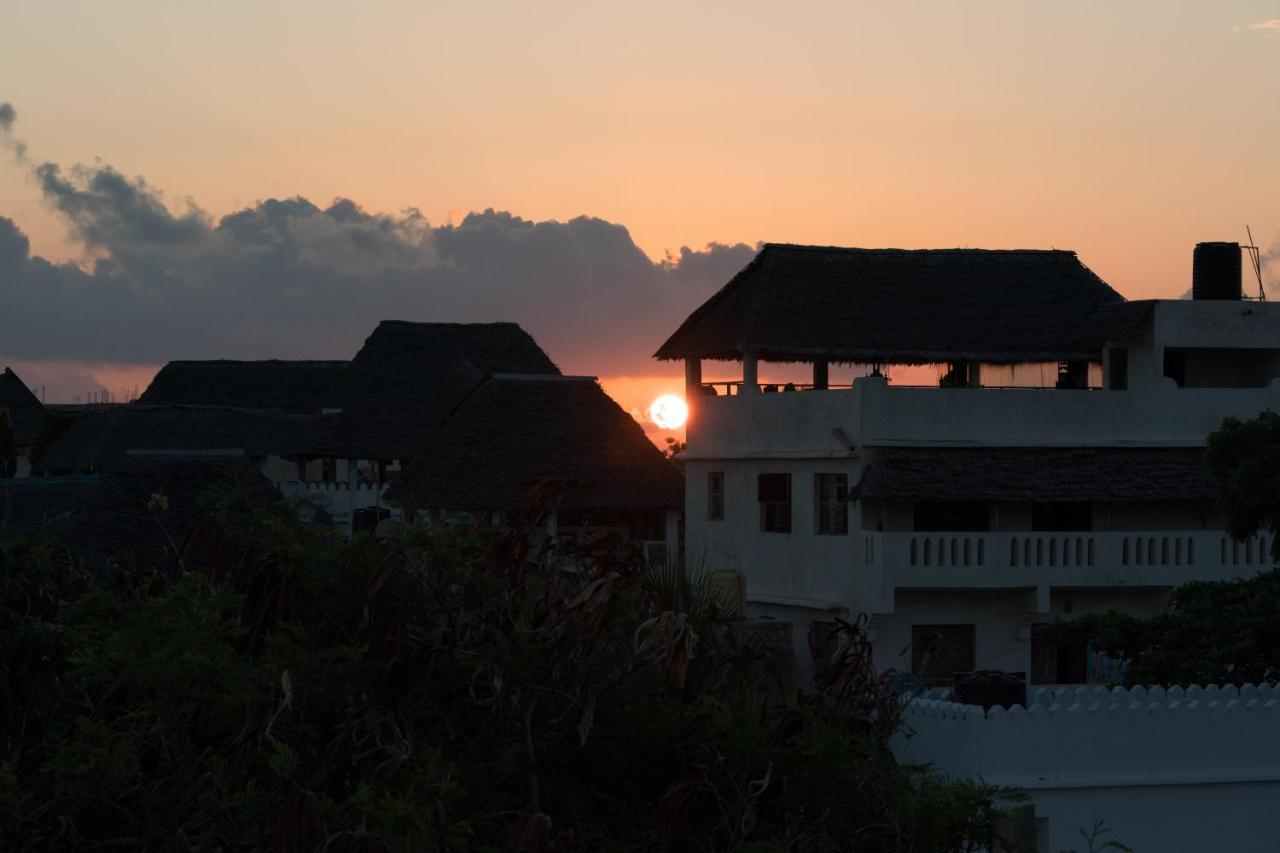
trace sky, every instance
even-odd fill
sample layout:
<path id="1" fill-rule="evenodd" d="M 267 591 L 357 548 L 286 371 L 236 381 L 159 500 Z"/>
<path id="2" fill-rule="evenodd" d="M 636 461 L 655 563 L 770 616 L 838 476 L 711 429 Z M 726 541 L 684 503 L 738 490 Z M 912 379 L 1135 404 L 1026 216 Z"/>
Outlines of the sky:
<path id="1" fill-rule="evenodd" d="M 350 357 L 379 319 L 520 321 L 566 372 L 599 376 L 621 404 L 639 414 L 656 393 L 682 390 L 678 368 L 649 358 L 669 333 L 768 241 L 875 247 L 1069 248 L 1126 297 L 1180 297 L 1188 288 L 1194 242 L 1244 239 L 1246 224 L 1280 272 L 1280 2 L 874 3 L 513 3 L 327 2 L 113 3 L 7 0 L 0 4 L 0 169 L 0 357 L 52 400 L 140 386 L 168 358 Z"/>

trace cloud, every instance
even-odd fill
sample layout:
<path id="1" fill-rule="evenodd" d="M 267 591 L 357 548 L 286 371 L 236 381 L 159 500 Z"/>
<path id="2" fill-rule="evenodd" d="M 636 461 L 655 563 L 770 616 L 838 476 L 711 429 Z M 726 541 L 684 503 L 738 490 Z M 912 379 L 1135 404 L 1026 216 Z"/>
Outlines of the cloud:
<path id="1" fill-rule="evenodd" d="M 1280 18 L 1277 18 L 1254 22 L 1233 28 L 1236 33 L 1250 33 L 1273 37 L 1280 37 Z"/>
<path id="2" fill-rule="evenodd" d="M 13 135 L 13 128 L 17 115 L 15 108 L 8 102 L 0 102 L 0 145 L 10 150 L 19 162 L 26 162 L 26 146 L 24 142 Z"/>
<path id="3" fill-rule="evenodd" d="M 532 332 L 563 368 L 576 372 L 618 374 L 652 370 L 651 354 L 687 314 L 750 260 L 756 250 L 744 244 L 686 248 L 655 264 L 640 250 L 624 226 L 584 215 L 567 221 L 533 221 L 499 210 L 471 213 L 455 225 L 433 226 L 414 208 L 394 214 L 368 212 L 347 198 L 322 207 L 305 198 L 269 199 L 216 219 L 188 198 L 172 208 L 158 189 L 101 163 L 65 169 L 47 162 L 32 168 L 42 195 L 97 260 L 91 269 L 32 256 L 28 240 L 15 222 L 0 216 L 0 316 L 7 317 L 0 355 L 14 359 L 151 364 L 177 358 L 291 358 L 350 357 L 379 320 L 516 321 Z M 12 128 L 12 110 L 0 114 Z"/>
<path id="4" fill-rule="evenodd" d="M 1260 257 L 1264 285 L 1273 292 L 1280 294 L 1280 234 L 1278 234 L 1267 251 L 1261 253 Z"/>

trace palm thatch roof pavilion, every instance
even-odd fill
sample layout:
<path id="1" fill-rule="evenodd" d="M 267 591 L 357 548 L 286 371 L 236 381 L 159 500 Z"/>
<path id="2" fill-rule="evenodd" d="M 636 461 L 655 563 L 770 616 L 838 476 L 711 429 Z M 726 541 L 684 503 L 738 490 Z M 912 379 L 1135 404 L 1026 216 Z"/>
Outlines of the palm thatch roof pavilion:
<path id="1" fill-rule="evenodd" d="M 767 244 L 743 270 L 687 318 L 654 355 L 659 360 L 686 359 L 690 384 L 699 384 L 701 359 L 740 361 L 744 363 L 744 390 L 751 390 L 759 361 L 813 363 L 816 387 L 826 387 L 827 364 L 1002 364 L 1094 361 L 1100 357 L 1100 347 L 1082 340 L 1082 332 L 1099 308 L 1124 301 L 1123 297 L 1079 261 L 1074 252 L 1053 250 L 873 249 Z"/>

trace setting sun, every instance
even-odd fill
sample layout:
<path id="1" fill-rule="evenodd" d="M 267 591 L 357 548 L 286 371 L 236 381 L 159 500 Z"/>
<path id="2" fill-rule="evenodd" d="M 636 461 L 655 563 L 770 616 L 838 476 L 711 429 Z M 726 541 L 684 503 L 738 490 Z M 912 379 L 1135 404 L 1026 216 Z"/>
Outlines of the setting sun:
<path id="1" fill-rule="evenodd" d="M 651 421 L 662 429 L 678 429 L 684 425 L 688 415 L 688 408 L 684 400 L 674 395 L 662 395 L 653 401 L 648 410 L 648 415 Z"/>

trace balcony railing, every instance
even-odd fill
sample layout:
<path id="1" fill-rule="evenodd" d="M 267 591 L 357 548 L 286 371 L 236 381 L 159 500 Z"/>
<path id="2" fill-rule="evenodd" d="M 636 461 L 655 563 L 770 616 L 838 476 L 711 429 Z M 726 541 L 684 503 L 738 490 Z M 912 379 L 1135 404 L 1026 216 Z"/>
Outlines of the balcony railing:
<path id="1" fill-rule="evenodd" d="M 1137 531 L 1129 532 L 1099 532 L 867 533 L 863 547 L 864 564 L 886 569 L 886 579 L 895 586 L 1034 586 L 1043 584 L 1088 585 L 1094 583 L 1103 585 L 1178 584 L 1188 580 L 1241 577 L 1272 566 L 1271 539 L 1263 533 L 1237 541 L 1223 531 Z"/>

